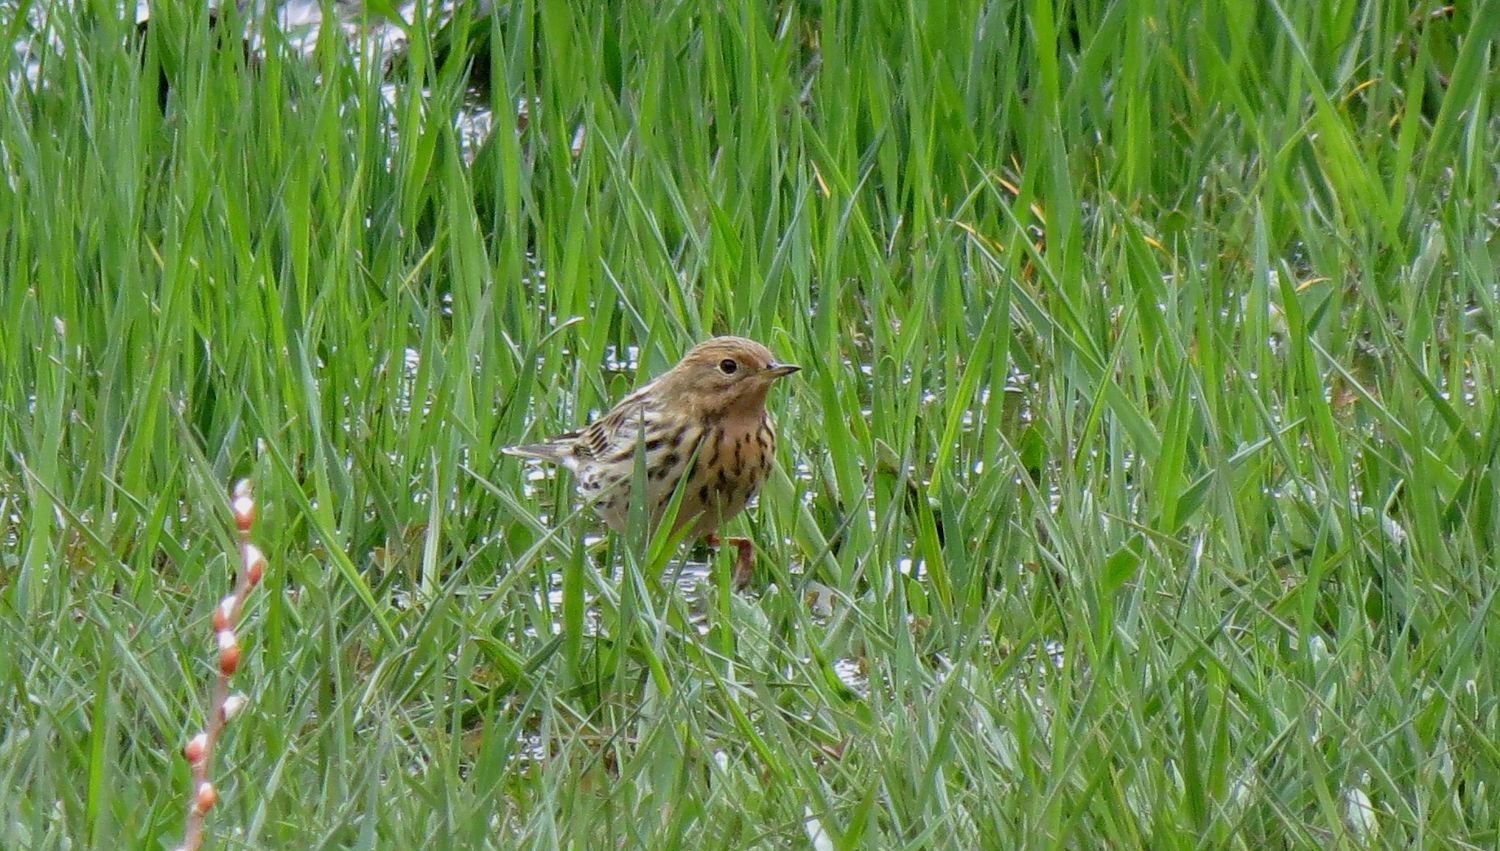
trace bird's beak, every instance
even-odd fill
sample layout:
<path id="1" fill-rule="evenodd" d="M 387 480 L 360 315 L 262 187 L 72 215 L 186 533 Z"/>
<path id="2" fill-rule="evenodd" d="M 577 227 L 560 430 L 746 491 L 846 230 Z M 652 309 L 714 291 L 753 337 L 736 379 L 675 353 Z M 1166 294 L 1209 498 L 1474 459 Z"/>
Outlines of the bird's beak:
<path id="1" fill-rule="evenodd" d="M 801 367 L 797 365 L 789 364 L 774 364 L 767 368 L 767 373 L 774 378 L 778 378 L 787 376 L 799 371 Z"/>

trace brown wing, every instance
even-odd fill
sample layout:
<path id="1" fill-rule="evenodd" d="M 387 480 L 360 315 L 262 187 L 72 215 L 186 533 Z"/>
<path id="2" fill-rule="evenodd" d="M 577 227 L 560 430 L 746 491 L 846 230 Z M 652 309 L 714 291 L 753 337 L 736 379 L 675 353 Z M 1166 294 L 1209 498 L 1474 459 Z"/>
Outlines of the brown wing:
<path id="1" fill-rule="evenodd" d="M 538 459 L 562 464 L 572 469 L 582 462 L 601 459 L 618 454 L 625 446 L 633 447 L 644 427 L 656 417 L 656 410 L 650 403 L 653 382 L 636 389 L 602 417 L 582 429 L 558 435 L 542 443 L 508 447 L 502 450 L 507 454 Z"/>
<path id="2" fill-rule="evenodd" d="M 592 459 L 612 459 L 626 449 L 634 446 L 654 418 L 655 412 L 649 403 L 649 397 L 637 391 L 626 398 L 603 417 L 586 427 L 576 441 L 576 451 Z"/>

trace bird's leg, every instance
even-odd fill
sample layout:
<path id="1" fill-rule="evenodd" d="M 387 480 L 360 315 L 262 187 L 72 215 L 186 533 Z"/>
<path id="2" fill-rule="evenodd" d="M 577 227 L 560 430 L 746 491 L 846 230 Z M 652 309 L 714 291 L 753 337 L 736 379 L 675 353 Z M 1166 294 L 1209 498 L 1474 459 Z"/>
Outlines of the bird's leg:
<path id="1" fill-rule="evenodd" d="M 748 538 L 738 537 L 722 538 L 722 542 L 735 546 L 737 551 L 735 563 L 731 575 L 732 587 L 737 590 L 742 590 L 749 585 L 754 565 L 754 551 L 752 542 Z M 719 547 L 721 543 L 719 535 L 707 535 L 704 540 L 710 547 Z"/>

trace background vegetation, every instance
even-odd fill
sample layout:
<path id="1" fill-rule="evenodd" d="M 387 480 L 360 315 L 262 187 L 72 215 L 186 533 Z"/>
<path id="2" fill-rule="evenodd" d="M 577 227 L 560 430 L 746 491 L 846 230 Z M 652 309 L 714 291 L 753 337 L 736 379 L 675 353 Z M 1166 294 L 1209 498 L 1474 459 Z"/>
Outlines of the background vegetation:
<path id="1" fill-rule="evenodd" d="M 5 76 L 0 135 L 0 847 L 170 847 L 181 833 L 189 778 L 179 748 L 200 720 L 213 663 L 208 616 L 234 565 L 225 491 L 235 477 L 254 477 L 268 577 L 248 608 L 239 686 L 251 700 L 224 738 L 212 841 L 227 848 L 346 847 L 1493 847 L 1500 838 L 1500 627 L 1495 618 L 1500 356 L 1495 344 L 1500 133 L 1496 3 L 1083 1 L 553 4 L 516 1 L 439 24 L 411 12 L 396 59 L 333 26 L 298 44 L 274 21 L 162 7 L 142 31 L 109 3 L 7 6 Z M 779 475 L 739 527 L 761 546 L 755 594 L 726 594 L 728 558 L 606 540 L 567 508 L 567 480 L 539 479 L 497 447 L 573 425 L 713 332 L 746 333 L 807 368 L 773 399 L 783 436 Z"/>

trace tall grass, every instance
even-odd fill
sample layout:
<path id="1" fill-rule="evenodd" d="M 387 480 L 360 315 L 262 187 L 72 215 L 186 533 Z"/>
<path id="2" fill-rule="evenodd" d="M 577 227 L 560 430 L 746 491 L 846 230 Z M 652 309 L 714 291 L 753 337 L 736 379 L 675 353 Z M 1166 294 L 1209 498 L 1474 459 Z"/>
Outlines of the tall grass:
<path id="1" fill-rule="evenodd" d="M 816 836 L 839 847 L 1492 847 L 1500 838 L 1495 536 L 1500 360 L 1495 347 L 1499 139 L 1496 4 L 946 1 L 815 4 L 505 4 L 449 22 L 407 19 L 399 62 L 366 61 L 372 46 L 327 25 L 304 50 L 273 19 L 157 9 L 143 36 L 107 4 L 10 6 L 6 37 L 36 46 L 37 66 L 6 53 L 0 146 L 0 846 L 168 847 L 180 834 L 189 770 L 177 752 L 201 710 L 210 608 L 228 586 L 233 540 L 224 487 L 254 477 L 268 577 L 250 608 L 240 675 L 252 701 L 222 741 L 211 834 L 222 847 L 805 847 Z M 576 424 L 713 332 L 753 335 L 805 369 L 777 403 L 781 468 L 740 530 L 760 545 L 758 595 L 727 593 L 728 557 L 717 557 L 703 600 L 661 581 L 687 554 L 594 535 L 560 480 L 534 481 L 497 447 Z M 474 150 L 456 126 L 478 68 L 496 129 Z"/>

